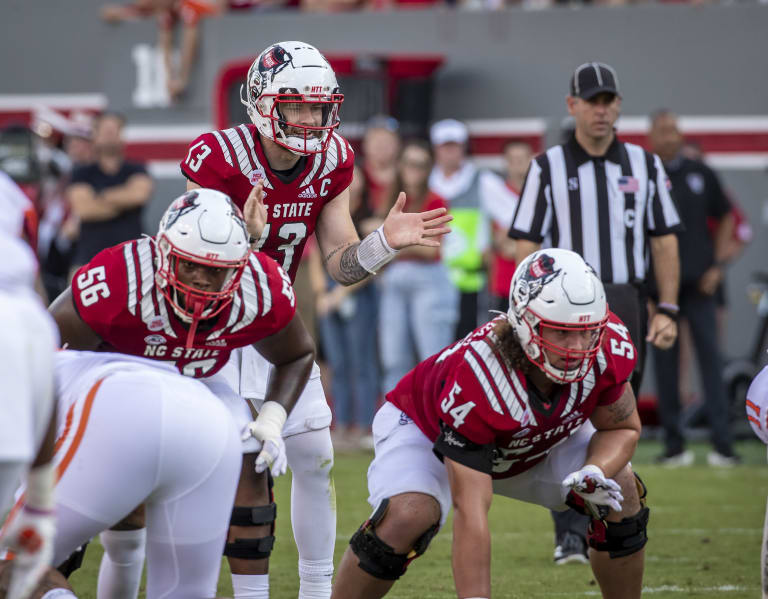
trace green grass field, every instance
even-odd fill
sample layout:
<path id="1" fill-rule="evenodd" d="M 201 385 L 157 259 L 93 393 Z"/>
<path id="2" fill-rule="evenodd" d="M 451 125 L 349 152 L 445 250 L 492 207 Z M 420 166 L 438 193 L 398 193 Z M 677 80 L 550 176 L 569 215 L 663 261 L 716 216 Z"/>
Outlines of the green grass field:
<path id="1" fill-rule="evenodd" d="M 651 464 L 660 447 L 656 442 L 642 441 L 633 463 L 648 486 L 651 517 L 646 557 L 645 594 L 658 598 L 696 597 L 738 599 L 759 597 L 759 555 L 768 484 L 765 448 L 760 442 L 742 442 L 736 449 L 744 458 L 744 465 L 730 469 L 715 469 L 705 466 L 706 445 L 693 445 L 698 460 L 692 468 L 671 470 Z M 542 508 L 496 497 L 490 515 L 493 544 L 493 597 L 515 599 L 600 596 L 589 567 L 574 565 L 555 567 L 552 563 L 552 528 L 549 513 Z M 424 556 L 413 562 L 408 574 L 397 583 L 390 596 L 394 598 L 430 599 L 455 597 L 450 566 L 451 525 L 450 520 Z M 337 454 L 335 470 L 338 512 L 337 563 L 353 531 L 369 514 L 365 475 L 372 453 Z M 276 484 L 278 511 L 277 541 L 271 564 L 271 596 L 278 599 L 298 596 L 297 556 L 289 522 L 290 480 L 283 476 Z M 81 599 L 95 599 L 95 587 L 101 550 L 97 543 L 91 543 L 83 568 L 72 577 L 72 584 Z M 228 569 L 224 561 L 219 588 L 220 595 L 232 597 Z"/>

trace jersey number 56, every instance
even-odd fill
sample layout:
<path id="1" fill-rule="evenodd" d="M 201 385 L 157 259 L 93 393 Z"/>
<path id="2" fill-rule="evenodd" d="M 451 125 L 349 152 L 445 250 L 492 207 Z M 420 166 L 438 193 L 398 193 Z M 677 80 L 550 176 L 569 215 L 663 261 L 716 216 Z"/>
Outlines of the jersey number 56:
<path id="1" fill-rule="evenodd" d="M 77 286 L 80 291 L 80 298 L 82 305 L 86 307 L 92 305 L 101 298 L 106 298 L 110 296 L 110 291 L 106 282 L 105 266 L 99 266 L 90 269 L 78 275 L 76 279 Z"/>

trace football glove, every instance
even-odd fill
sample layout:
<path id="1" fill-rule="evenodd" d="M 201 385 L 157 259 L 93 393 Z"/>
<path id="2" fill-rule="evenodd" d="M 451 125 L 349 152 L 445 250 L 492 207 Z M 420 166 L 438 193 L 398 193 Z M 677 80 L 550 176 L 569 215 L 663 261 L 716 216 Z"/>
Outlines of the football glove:
<path id="1" fill-rule="evenodd" d="M 53 489 L 55 485 L 55 474 L 52 464 L 46 463 L 29 471 L 28 475 L 25 502 L 21 509 L 7 521 L 0 542 L 0 547 L 14 553 L 10 581 L 6 595 L 6 599 L 27 599 L 33 593 L 42 577 L 51 564 L 53 558 L 55 526 Z"/>
<path id="2" fill-rule="evenodd" d="M 245 441 L 252 436 L 261 442 L 262 446 L 255 463 L 255 469 L 257 473 L 263 473 L 268 467 L 274 477 L 285 473 L 287 468 L 287 459 L 285 446 L 282 436 L 282 430 L 287 418 L 287 413 L 284 407 L 275 401 L 265 401 L 261 408 L 256 419 L 248 425 L 241 439 Z"/>
<path id="3" fill-rule="evenodd" d="M 572 490 L 582 498 L 595 517 L 602 519 L 607 515 L 608 509 L 620 512 L 623 499 L 620 486 L 612 479 L 606 477 L 600 468 L 594 465 L 586 465 L 581 470 L 571 473 L 563 480 L 562 484 L 566 491 Z"/>

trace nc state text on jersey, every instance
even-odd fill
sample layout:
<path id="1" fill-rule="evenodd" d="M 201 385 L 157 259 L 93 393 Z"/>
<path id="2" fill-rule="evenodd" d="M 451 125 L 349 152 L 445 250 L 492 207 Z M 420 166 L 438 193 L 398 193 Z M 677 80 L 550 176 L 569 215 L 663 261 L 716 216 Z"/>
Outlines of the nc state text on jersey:
<path id="1" fill-rule="evenodd" d="M 167 345 L 146 345 L 143 356 L 150 356 L 167 357 L 177 359 L 198 359 L 216 356 L 220 355 L 220 350 L 216 349 L 209 349 L 205 348 L 201 349 L 195 348 L 175 347 L 169 354 Z"/>
<path id="2" fill-rule="evenodd" d="M 272 218 L 294 218 L 309 217 L 311 213 L 313 202 L 295 202 L 293 203 L 280 203 L 272 205 Z"/>

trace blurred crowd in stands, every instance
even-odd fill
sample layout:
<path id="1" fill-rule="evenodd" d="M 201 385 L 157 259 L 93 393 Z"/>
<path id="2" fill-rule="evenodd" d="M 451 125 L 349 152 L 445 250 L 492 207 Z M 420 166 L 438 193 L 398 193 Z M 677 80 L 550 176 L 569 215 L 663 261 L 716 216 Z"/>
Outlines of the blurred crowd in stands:
<path id="1" fill-rule="evenodd" d="M 379 226 L 401 190 L 407 194 L 406 211 L 422 211 L 445 205 L 453 215 L 452 231 L 439 249 L 417 248 L 403 251 L 379 276 L 352 287 L 340 287 L 326 275 L 317 249 L 306 251 L 296 284 L 303 318 L 317 334 L 319 352 L 326 366 L 324 379 L 334 403 L 335 423 L 334 441 L 338 450 L 370 445 L 370 426 L 378 400 L 413 366 L 491 318 L 489 310 L 507 311 L 509 283 L 514 271 L 514 242 L 507 235 L 534 150 L 526 142 L 510 139 L 503 148 L 503 167 L 497 172 L 477 167 L 468 154 L 469 133 L 465 123 L 449 118 L 432 124 L 428 139 L 401 138 L 399 123 L 390 116 L 372 117 L 359 144 L 350 207 L 361 238 Z M 35 203 L 39 224 L 36 241 L 46 293 L 53 300 L 65 287 L 74 269 L 102 249 L 154 230 L 157 223 L 142 222 L 142 210 L 152 197 L 153 184 L 143 165 L 124 160 L 122 136 L 124 121 L 119 115 L 107 112 L 98 115 L 74 113 L 67 118 L 42 112 L 32 127 L 13 126 L 0 130 L 0 168 L 16 180 Z M 728 261 L 734 260 L 751 238 L 751 229 L 738 205 L 731 199 L 734 224 Z M 682 335 L 680 388 L 683 405 L 692 402 L 689 371 L 691 352 L 687 334 Z M 680 153 L 700 161 L 702 152 L 693 144 L 684 144 Z M 726 310 L 720 286 L 720 306 Z M 164 204 L 174 198 L 155 198 Z"/>
<path id="2" fill-rule="evenodd" d="M 579 6 L 587 4 L 614 6 L 652 3 L 675 4 L 679 3 L 698 4 L 731 3 L 735 0 L 134 0 L 117 4 L 105 4 L 100 11 L 103 20 L 114 25 L 144 19 L 154 19 L 158 26 L 158 46 L 162 54 L 167 76 L 165 82 L 169 101 L 173 103 L 181 100 L 188 87 L 197 57 L 201 35 L 200 24 L 203 19 L 216 17 L 228 12 L 243 14 L 249 12 L 288 10 L 322 13 L 362 10 L 377 11 L 422 9 L 443 6 L 468 10 L 499 10 L 509 7 L 519 7 L 532 10 L 539 10 L 557 6 Z M 756 0 L 767 4 L 768 0 Z"/>

